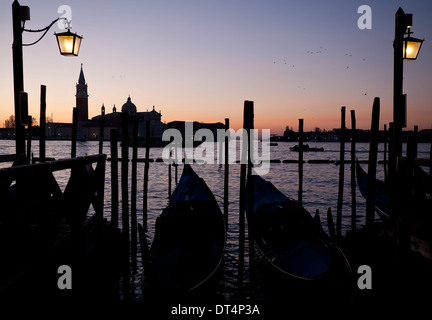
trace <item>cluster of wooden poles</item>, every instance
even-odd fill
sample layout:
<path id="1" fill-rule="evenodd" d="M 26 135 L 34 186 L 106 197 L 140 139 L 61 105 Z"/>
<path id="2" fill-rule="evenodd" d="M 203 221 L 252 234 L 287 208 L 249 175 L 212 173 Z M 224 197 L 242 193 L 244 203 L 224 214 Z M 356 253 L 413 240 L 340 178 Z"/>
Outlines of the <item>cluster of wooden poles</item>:
<path id="1" fill-rule="evenodd" d="M 137 153 L 138 135 L 138 121 L 134 121 L 132 133 L 132 158 L 130 216 L 129 211 L 129 154 L 128 117 L 127 113 L 121 113 L 121 159 L 118 155 L 118 132 L 115 128 L 110 131 L 111 173 L 111 225 L 118 226 L 119 220 L 119 181 L 118 163 L 121 162 L 122 241 L 127 263 L 127 270 L 129 270 L 129 259 L 135 262 L 138 242 L 138 229 L 147 230 L 148 194 L 148 182 L 150 157 L 150 122 L 146 121 L 146 147 L 144 159 L 138 159 Z M 380 99 L 375 97 L 372 109 L 371 132 L 368 165 L 368 194 L 366 198 L 366 228 L 374 225 L 375 210 L 374 195 L 378 147 L 380 103 Z M 250 154 L 252 144 L 248 144 L 246 148 L 242 148 L 240 178 L 239 239 L 239 270 L 238 279 L 239 283 L 243 283 L 245 239 L 245 205 L 246 189 L 246 179 L 251 179 L 252 164 Z M 339 177 L 336 218 L 335 228 L 330 207 L 327 213 L 329 231 L 331 236 L 338 240 L 342 239 L 342 208 L 344 192 L 345 168 L 346 112 L 344 105 L 341 110 Z M 355 232 L 357 217 L 355 165 L 356 161 L 356 124 L 355 111 L 351 109 L 351 125 L 352 129 L 351 148 L 351 182 L 351 230 Z M 137 223 L 137 163 L 141 161 L 145 162 L 143 193 L 143 227 Z M 42 84 L 41 89 L 40 140 L 39 161 L 46 161 L 45 146 L 45 140 L 46 88 Z M 298 186 L 298 202 L 302 205 L 303 183 L 303 119 L 299 119 Z M 228 194 L 229 190 L 228 137 L 225 137 L 225 151 L 224 202 L 223 209 L 225 220 L 228 227 L 228 207 L 229 203 Z M 245 134 L 249 135 L 250 129 L 254 129 L 254 110 L 253 101 L 245 101 L 243 124 Z M 77 126 L 77 108 L 73 108 L 73 117 L 71 157 L 76 157 Z M 252 242 L 253 236 L 253 228 L 249 221 L 248 226 L 250 272 L 254 272 L 252 263 L 254 254 Z M 395 170 L 392 159 L 387 160 L 387 145 L 385 141 L 384 146 L 384 166 L 385 176 Z M 416 157 L 417 152 L 416 135 L 408 138 L 407 154 L 411 157 Z M 176 163 L 168 166 L 168 196 L 170 196 L 172 187 L 171 167 L 175 166 L 175 180 L 177 184 L 178 176 Z M 104 116 L 101 120 L 99 139 L 99 153 L 103 153 L 104 131 Z M 29 156 L 31 148 L 31 124 L 29 127 L 27 152 Z M 142 249 L 143 258 L 148 249 L 145 245 Z M 225 128 L 229 130 L 229 118 L 225 122 Z M 392 157 L 391 143 L 389 145 L 388 155 Z M 125 276 L 125 287 L 130 277 Z M 390 141 L 392 130 L 390 122 Z M 249 142 L 249 136 L 243 138 Z M 253 202 L 253 195 L 248 198 Z M 383 129 L 387 132 L 385 124 Z"/>
<path id="2" fill-rule="evenodd" d="M 132 143 L 131 203 L 130 216 L 129 215 L 128 183 L 129 153 L 128 121 L 127 114 L 122 114 L 121 159 L 117 153 L 118 133 L 116 129 L 111 130 L 111 195 L 112 205 L 111 220 L 114 225 L 118 224 L 118 200 L 118 162 L 121 161 L 122 226 L 125 252 L 132 256 L 132 262 L 136 257 L 138 228 L 147 229 L 147 207 L 148 181 L 150 141 L 150 122 L 146 123 L 147 134 L 145 159 L 137 159 L 137 142 L 138 122 L 134 122 L 133 126 Z M 374 196 L 378 147 L 380 100 L 375 97 L 372 110 L 371 133 L 368 166 L 368 187 L 369 193 L 366 199 L 366 228 L 374 224 L 375 211 Z M 250 156 L 252 144 L 247 144 L 246 148 L 242 147 L 240 177 L 239 240 L 238 280 L 241 285 L 244 279 L 245 255 L 245 203 L 246 191 L 246 179 L 252 179 L 251 171 L 253 167 Z M 338 195 L 337 200 L 336 223 L 334 223 L 330 206 L 327 212 L 328 226 L 331 237 L 338 241 L 342 240 L 342 207 L 344 194 L 345 168 L 346 111 L 344 105 L 341 109 L 341 126 Z M 355 167 L 356 159 L 356 141 L 355 137 L 356 125 L 355 111 L 351 109 L 351 119 L 352 133 L 351 144 L 351 182 L 351 230 L 356 231 L 357 212 Z M 137 164 L 140 160 L 145 162 L 143 194 L 143 226 L 138 224 L 136 214 Z M 303 183 L 303 119 L 299 119 L 299 135 L 298 174 L 299 183 L 298 192 L 298 202 L 302 205 Z M 224 216 L 228 227 L 228 193 L 229 189 L 228 138 L 226 136 L 225 145 L 224 206 Z M 244 101 L 244 131 L 247 136 L 254 127 L 254 110 L 253 101 Z M 252 221 L 248 221 L 249 271 L 253 275 L 253 267 L 254 253 L 252 241 L 253 237 L 253 230 Z M 171 167 L 175 166 L 175 180 L 177 184 L 178 177 L 176 164 L 170 165 L 168 167 L 168 196 L 170 196 L 172 188 L 172 180 Z M 387 172 L 387 144 L 384 142 L 384 171 Z M 102 121 L 99 148 L 99 152 L 102 153 L 103 137 L 103 123 Z M 411 147 L 416 139 L 409 138 L 409 150 L 414 153 L 415 147 Z M 148 249 L 145 244 L 142 248 L 143 259 Z M 229 129 L 229 119 L 225 119 L 225 127 Z M 253 195 L 249 194 L 249 200 L 253 205 Z M 249 135 L 242 140 L 249 141 Z"/>
<path id="3" fill-rule="evenodd" d="M 372 112 L 370 141 L 368 157 L 368 175 L 366 201 L 365 224 L 363 229 L 367 233 L 372 230 L 375 223 L 375 190 L 378 154 L 379 133 L 380 97 L 374 97 Z M 330 236 L 337 244 L 343 240 L 342 229 L 342 215 L 345 179 L 345 162 L 346 122 L 346 109 L 344 105 L 341 109 L 340 154 L 339 165 L 339 175 L 337 201 L 336 221 L 334 225 L 331 209 L 329 206 L 327 213 L 328 227 Z M 249 207 L 253 208 L 254 194 L 253 190 L 246 190 L 245 179 L 253 179 L 251 172 L 253 166 L 250 160 L 251 151 L 249 147 L 242 155 L 240 180 L 239 243 L 239 282 L 243 283 L 244 253 L 244 230 L 245 194 L 249 191 Z M 351 233 L 357 232 L 356 168 L 356 125 L 355 110 L 351 110 L 351 121 L 352 131 L 350 155 L 351 159 L 350 163 L 351 215 Z M 386 125 L 384 125 L 385 134 L 384 149 L 384 176 L 393 180 L 397 173 L 396 163 L 402 157 L 396 157 L 390 142 L 387 149 L 387 141 L 392 141 L 393 123 L 390 123 L 388 135 Z M 303 119 L 299 119 L 298 187 L 298 202 L 302 205 L 303 183 Z M 250 280 L 254 278 L 254 272 L 253 261 L 254 257 L 253 242 L 253 221 L 248 221 L 249 266 Z M 407 159 L 417 159 L 418 126 L 415 126 L 414 135 L 408 137 L 407 144 Z M 246 133 L 253 128 L 253 101 L 245 101 L 244 108 L 244 127 Z M 424 163 L 431 168 L 430 160 L 425 159 Z M 246 159 L 248 159 L 248 169 L 246 174 Z M 431 146 L 431 159 L 432 157 L 432 144 Z"/>

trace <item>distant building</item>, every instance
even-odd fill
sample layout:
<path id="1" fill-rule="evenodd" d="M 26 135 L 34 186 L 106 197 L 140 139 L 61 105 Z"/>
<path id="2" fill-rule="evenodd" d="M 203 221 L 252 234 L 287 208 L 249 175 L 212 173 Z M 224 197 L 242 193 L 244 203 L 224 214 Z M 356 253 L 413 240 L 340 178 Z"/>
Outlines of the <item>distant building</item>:
<path id="1" fill-rule="evenodd" d="M 78 82 L 76 86 L 76 105 L 78 116 L 78 121 L 87 121 L 88 119 L 88 87 L 86 82 L 85 81 L 84 72 L 83 74 L 82 63 L 79 77 Z"/>
<path id="2" fill-rule="evenodd" d="M 116 129 L 119 133 L 119 138 L 121 138 L 121 114 L 125 112 L 128 116 L 128 137 L 132 136 L 134 122 L 138 121 L 138 140 L 143 141 L 146 137 L 146 124 L 149 120 L 150 128 L 151 141 L 156 141 L 161 140 L 163 132 L 166 128 L 165 124 L 161 122 L 161 111 L 157 112 L 153 105 L 153 110 L 144 112 L 139 112 L 136 106 L 132 101 L 130 95 L 121 108 L 121 112 L 117 112 L 117 108 L 114 106 L 111 113 L 105 113 L 106 109 L 103 103 L 101 110 L 101 114 L 88 119 L 88 87 L 84 75 L 82 64 L 77 85 L 76 86 L 76 105 L 78 116 L 77 140 L 99 140 L 100 133 L 100 129 L 102 122 L 104 127 L 103 136 L 104 140 L 110 139 L 110 133 L 111 129 Z"/>
<path id="3" fill-rule="evenodd" d="M 50 122 L 46 123 L 46 138 L 48 139 L 69 140 L 72 138 L 72 123 L 65 123 Z"/>
<path id="4" fill-rule="evenodd" d="M 0 128 L 0 139 L 15 139 L 15 128 L 13 127 L 11 128 Z"/>
<path id="5" fill-rule="evenodd" d="M 162 116 L 161 111 L 157 112 L 154 105 L 151 110 L 143 112 L 138 110 L 137 106 L 133 103 L 130 95 L 121 108 L 121 112 L 118 112 L 115 104 L 110 113 L 106 113 L 106 108 L 103 103 L 101 107 L 101 114 L 93 117 L 89 120 L 88 115 L 88 85 L 86 82 L 82 63 L 76 88 L 76 105 L 78 122 L 77 125 L 77 139 L 82 141 L 91 140 L 100 140 L 101 126 L 103 123 L 103 136 L 104 140 L 109 140 L 111 129 L 117 130 L 119 139 L 121 139 L 122 127 L 122 114 L 127 114 L 128 124 L 128 131 L 129 141 L 131 140 L 134 123 L 137 122 L 138 126 L 138 143 L 142 145 L 146 138 L 147 122 L 150 124 L 150 139 L 153 145 L 166 145 L 170 141 L 162 142 L 162 136 L 166 128 L 178 128 L 184 135 L 185 121 L 175 121 L 165 124 L 160 120 Z M 71 140 L 73 123 L 49 122 L 46 125 L 46 139 L 67 140 Z M 220 123 L 209 123 L 193 122 L 194 131 L 204 128 L 211 130 L 216 137 L 217 129 L 224 129 L 224 124 Z M 0 139 L 14 139 L 14 128 L 0 128 Z M 39 135 L 39 128 L 34 128 L 33 134 L 35 138 Z"/>
<path id="6" fill-rule="evenodd" d="M 285 141 L 297 141 L 298 139 L 298 132 L 294 132 L 292 129 L 286 128 L 285 132 L 284 130 L 283 139 Z"/>
<path id="7" fill-rule="evenodd" d="M 104 137 L 109 138 L 109 129 L 116 128 L 119 132 L 119 137 L 121 134 L 121 114 L 125 112 L 128 116 L 128 134 L 131 138 L 133 129 L 134 122 L 137 121 L 138 125 L 138 140 L 142 141 L 146 138 L 147 122 L 148 120 L 150 127 L 150 137 L 152 141 L 157 141 L 161 140 L 163 133 L 166 128 L 165 124 L 161 122 L 161 111 L 157 112 L 154 105 L 152 111 L 138 112 L 135 104 L 134 104 L 129 96 L 121 109 L 122 113 L 118 112 L 114 104 L 114 106 L 111 113 L 106 114 L 104 104 L 101 108 L 101 114 L 94 117 L 84 125 L 85 130 L 82 132 L 90 139 L 98 139 L 100 125 L 103 119 L 105 129 L 104 133 Z"/>

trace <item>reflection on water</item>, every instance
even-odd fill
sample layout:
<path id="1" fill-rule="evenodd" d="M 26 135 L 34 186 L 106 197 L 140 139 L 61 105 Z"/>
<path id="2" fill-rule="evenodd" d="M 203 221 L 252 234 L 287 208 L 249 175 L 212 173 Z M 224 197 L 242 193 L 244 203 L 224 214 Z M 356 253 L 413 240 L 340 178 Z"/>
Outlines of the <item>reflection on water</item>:
<path id="1" fill-rule="evenodd" d="M 327 223 L 324 217 L 329 207 L 336 213 L 339 167 L 333 163 L 319 164 L 305 163 L 303 175 L 303 203 L 306 209 L 312 214 L 319 208 L 324 229 L 327 230 Z M 223 279 L 220 289 L 222 295 L 228 299 L 238 297 L 242 288 L 237 288 L 238 262 L 238 230 L 240 165 L 234 163 L 230 166 L 229 185 L 229 225 Z M 161 162 L 150 163 L 149 176 L 148 211 L 148 238 L 150 243 L 153 237 L 155 219 L 167 204 L 168 200 L 168 165 Z M 264 176 L 285 194 L 290 197 L 296 199 L 298 192 L 298 163 L 271 163 L 269 172 Z M 224 166 L 216 164 L 206 164 L 202 165 L 194 164 L 194 169 L 206 182 L 215 195 L 222 209 L 223 207 Z M 350 228 L 351 216 L 350 165 L 345 163 L 345 178 L 342 227 L 343 234 Z M 303 157 L 305 161 L 318 159 L 335 161 L 339 159 L 339 143 L 316 143 L 317 146 L 325 148 L 325 152 L 306 152 Z M 71 141 L 46 141 L 46 156 L 58 159 L 70 157 Z M 279 142 L 277 146 L 272 146 L 270 150 L 270 158 L 282 160 L 298 160 L 298 153 L 288 149 L 295 144 Z M 144 163 L 140 161 L 137 165 L 137 212 L 138 222 L 142 223 Z M 108 162 L 106 167 L 105 188 L 105 216 L 110 220 L 111 204 L 111 178 L 110 171 L 112 163 Z M 77 156 L 91 155 L 98 153 L 98 142 L 77 142 Z M 357 189 L 356 197 L 357 201 L 358 226 L 364 224 L 365 202 Z M 11 154 L 15 152 L 15 142 L 8 140 L 0 140 L 0 146 L 1 154 Z M 357 143 L 357 157 L 361 160 L 368 160 L 369 143 Z M 68 172 L 57 172 L 55 176 L 61 188 L 65 186 L 69 177 Z M 418 144 L 419 157 L 429 158 L 430 144 Z M 140 266 L 138 263 L 134 281 L 137 285 L 135 293 L 139 299 Z M 150 158 L 162 158 L 162 148 L 155 148 L 150 151 Z M 32 153 L 38 157 L 38 142 L 34 140 Z M 346 143 L 345 159 L 350 160 L 350 144 Z M 378 165 L 377 176 L 382 179 L 383 175 L 383 165 Z M 383 160 L 383 150 L 384 146 L 380 143 L 378 160 Z M 138 158 L 145 158 L 145 149 L 141 147 L 138 151 Z M 104 151 L 109 158 L 109 142 L 104 142 Z M 175 188 L 175 168 L 171 166 L 173 183 Z M 9 167 L 11 163 L 1 163 L 0 168 Z M 179 179 L 183 166 L 179 165 L 177 169 Z M 121 196 L 119 207 L 120 217 L 119 225 L 121 228 Z M 132 149 L 130 148 L 128 157 L 132 158 Z M 247 248 L 245 262 L 247 268 Z M 119 175 L 122 168 L 119 164 Z"/>

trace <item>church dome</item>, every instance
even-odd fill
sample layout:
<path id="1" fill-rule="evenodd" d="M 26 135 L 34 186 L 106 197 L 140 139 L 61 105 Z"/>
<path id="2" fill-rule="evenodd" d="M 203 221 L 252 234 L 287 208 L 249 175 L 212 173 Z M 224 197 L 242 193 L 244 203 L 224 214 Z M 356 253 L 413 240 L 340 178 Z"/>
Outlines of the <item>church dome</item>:
<path id="1" fill-rule="evenodd" d="M 137 112 L 137 108 L 136 108 L 135 104 L 132 103 L 131 100 L 130 96 L 129 96 L 126 103 L 124 104 L 123 105 L 121 110 L 122 112 L 126 112 L 132 114 L 130 113 L 135 113 Z"/>

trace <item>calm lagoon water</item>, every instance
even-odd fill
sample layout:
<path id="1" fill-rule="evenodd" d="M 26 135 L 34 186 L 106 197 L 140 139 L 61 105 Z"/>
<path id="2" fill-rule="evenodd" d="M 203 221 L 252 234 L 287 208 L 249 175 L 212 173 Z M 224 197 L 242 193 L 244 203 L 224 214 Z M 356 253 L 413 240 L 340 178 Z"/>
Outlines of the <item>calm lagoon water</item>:
<path id="1" fill-rule="evenodd" d="M 310 142 L 310 146 L 323 147 L 325 151 L 321 152 L 305 152 L 303 170 L 303 205 L 312 215 L 319 209 L 324 229 L 327 230 L 326 212 L 330 206 L 335 219 L 338 193 L 339 166 L 332 163 L 315 164 L 307 160 L 339 160 L 340 143 L 334 143 Z M 245 264 L 246 270 L 243 286 L 239 288 L 237 283 L 238 271 L 238 233 L 240 164 L 231 164 L 230 168 L 229 183 L 229 226 L 222 282 L 219 289 L 221 295 L 227 299 L 243 298 L 248 295 L 247 284 L 247 271 L 248 260 L 246 248 Z M 298 153 L 289 149 L 295 143 L 285 142 L 279 142 L 277 146 L 270 146 L 270 159 L 279 159 L 281 163 L 270 163 L 270 171 L 263 177 L 272 182 L 280 190 L 289 197 L 297 199 L 299 182 L 297 163 L 282 163 L 285 160 L 298 160 Z M 148 217 L 148 230 L 147 237 L 150 246 L 154 233 L 154 221 L 168 202 L 168 165 L 162 162 L 152 162 L 149 170 Z M 224 166 L 216 164 L 194 164 L 193 168 L 206 182 L 215 195 L 223 210 Z M 345 163 L 342 230 L 343 234 L 350 229 L 351 214 L 350 165 Z M 70 157 L 71 141 L 46 141 L 46 156 L 58 159 Z M 137 165 L 137 210 L 138 222 L 142 223 L 142 214 L 144 163 L 140 161 Z M 111 206 L 111 162 L 106 165 L 105 188 L 105 216 L 110 220 Z M 98 141 L 77 142 L 77 156 L 92 155 L 98 153 Z M 141 275 L 140 252 L 138 247 L 138 264 L 133 272 L 133 281 L 132 292 L 139 300 L 141 292 L 139 284 Z M 357 189 L 356 199 L 357 203 L 357 227 L 364 225 L 365 201 Z M 369 143 L 356 143 L 356 155 L 361 160 L 368 160 Z M 15 152 L 15 142 L 8 140 L 0 140 L 0 154 L 11 154 Z M 54 173 L 61 188 L 66 185 L 69 175 L 68 171 Z M 419 157 L 429 158 L 430 144 L 419 144 Z M 162 157 L 163 148 L 155 148 L 150 150 L 150 157 L 155 159 Z M 378 160 L 384 160 L 384 145 L 380 143 L 379 148 Z M 384 166 L 379 164 L 377 168 L 377 177 L 383 179 Z M 345 144 L 345 159 L 350 160 L 350 143 Z M 32 149 L 33 155 L 38 156 L 38 141 L 33 141 Z M 109 158 L 110 142 L 104 142 L 104 152 Z M 138 158 L 145 158 L 145 148 L 138 148 Z M 172 187 L 175 188 L 175 170 L 172 166 Z M 180 163 L 177 169 L 179 179 L 183 168 Z M 0 168 L 9 167 L 11 163 L 0 163 Z M 121 196 L 119 209 L 120 215 L 119 225 L 121 228 Z M 132 149 L 130 148 L 128 157 L 132 158 Z M 131 161 L 128 173 L 131 174 Z M 214 145 L 205 145 L 213 149 Z M 119 174 L 122 168 L 119 164 Z M 367 164 L 362 165 L 367 169 Z M 121 155 L 120 144 L 119 155 Z"/>

